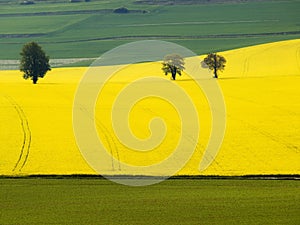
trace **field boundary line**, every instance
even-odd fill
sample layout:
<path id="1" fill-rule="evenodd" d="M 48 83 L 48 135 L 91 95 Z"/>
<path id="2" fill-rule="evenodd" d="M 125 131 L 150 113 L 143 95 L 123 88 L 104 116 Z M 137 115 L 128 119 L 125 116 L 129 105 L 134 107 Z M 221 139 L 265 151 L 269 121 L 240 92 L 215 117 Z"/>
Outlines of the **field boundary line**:
<path id="1" fill-rule="evenodd" d="M 39 44 L 57 44 L 72 43 L 87 42 L 94 41 L 117 40 L 128 40 L 151 39 L 179 39 L 177 40 L 186 39 L 207 39 L 230 38 L 237 38 L 254 37 L 275 36 L 298 35 L 300 34 L 300 29 L 295 31 L 286 31 L 274 32 L 252 33 L 244 33 L 222 34 L 214 34 L 192 35 L 159 35 L 161 34 L 155 35 L 129 35 L 119 36 L 101 37 L 89 38 L 73 40 L 51 41 L 40 41 Z M 17 39 L 27 37 L 25 38 L 31 37 L 31 34 L 4 34 L 0 34 L 0 38 L 12 38 Z M 1 44 L 20 44 L 23 42 L 1 42 Z M 47 35 L 49 33 L 42 33 L 41 36 Z M 35 37 L 40 34 L 32 34 Z"/>
<path id="2" fill-rule="evenodd" d="M 182 22 L 164 23 L 156 23 L 134 24 L 116 25 L 119 27 L 135 27 L 154 26 L 161 26 L 168 25 L 166 26 L 179 25 L 205 25 L 210 24 L 208 25 L 215 24 L 227 24 L 246 23 L 251 23 L 270 22 L 279 22 L 279 20 L 238 20 L 234 21 L 192 21 Z"/>
<path id="3" fill-rule="evenodd" d="M 133 175 L 128 175 L 124 174 L 118 175 L 105 175 L 93 174 L 58 174 L 60 175 L 54 174 L 34 174 L 30 175 L 0 175 L 0 179 L 34 179 L 38 178 L 49 179 L 106 179 L 106 177 L 112 177 L 115 179 L 160 179 L 163 177 L 159 176 Z M 297 181 L 300 180 L 300 174 L 249 174 L 245 175 L 177 175 L 167 178 L 168 180 L 179 179 L 185 180 L 190 179 L 216 180 L 220 179 L 225 180 L 293 180 Z"/>
<path id="4" fill-rule="evenodd" d="M 53 58 L 55 59 L 50 59 L 50 64 L 52 68 L 67 66 L 78 63 L 92 61 L 96 60 L 98 58 L 73 58 L 57 59 Z M 6 59 L 0 59 L 0 70 L 18 70 L 19 68 L 20 60 Z"/>

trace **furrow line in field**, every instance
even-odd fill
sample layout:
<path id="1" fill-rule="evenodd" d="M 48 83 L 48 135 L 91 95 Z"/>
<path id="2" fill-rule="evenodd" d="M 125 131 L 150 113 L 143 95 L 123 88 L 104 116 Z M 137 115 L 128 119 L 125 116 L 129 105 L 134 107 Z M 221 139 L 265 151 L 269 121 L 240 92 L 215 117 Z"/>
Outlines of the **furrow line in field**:
<path id="1" fill-rule="evenodd" d="M 300 152 L 300 151 L 299 147 L 280 138 L 279 137 L 272 134 L 263 130 L 257 126 L 255 126 L 251 124 L 247 123 L 247 126 L 251 129 L 259 133 L 275 142 L 279 144 L 284 146 L 285 147 L 290 150 L 292 150 L 296 152 Z"/>
<path id="2" fill-rule="evenodd" d="M 30 131 L 28 120 L 21 106 L 10 96 L 5 96 L 8 101 L 12 104 L 14 108 L 17 113 L 20 120 L 23 133 L 23 141 L 19 157 L 12 171 L 16 171 L 18 169 L 19 173 L 21 171 L 27 162 L 30 151 L 31 141 L 31 129 Z"/>
<path id="3" fill-rule="evenodd" d="M 233 118 L 233 119 L 243 123 L 244 124 L 252 130 L 258 133 L 283 146 L 287 148 L 287 149 L 291 149 L 294 151 L 299 152 L 300 150 L 299 146 L 294 145 L 294 144 L 287 141 L 269 132 L 265 131 L 258 126 L 251 124 L 248 122 L 244 120 L 235 118 L 227 113 L 227 116 Z M 248 102 L 252 104 L 257 104 L 256 102 L 251 100 L 238 97 L 236 97 L 230 96 L 230 97 L 243 102 Z M 272 107 L 282 111 L 283 110 L 279 107 L 273 106 Z M 297 114 L 295 113 L 290 113 L 294 116 L 297 116 Z M 286 112 L 286 110 L 283 111 Z"/>
<path id="4" fill-rule="evenodd" d="M 100 129 L 104 135 L 104 138 L 108 145 L 110 149 L 110 153 L 112 156 L 112 149 L 110 143 L 110 141 L 109 141 L 107 136 L 105 132 L 102 131 L 104 130 L 102 130 L 100 125 L 98 124 L 98 120 L 96 124 L 97 126 Z M 92 120 L 96 119 L 92 117 L 90 113 L 86 108 L 82 107 L 80 109 L 83 113 L 84 111 L 89 118 L 90 116 L 91 121 Z M 115 170 L 113 158 L 111 164 L 113 172 Z"/>
<path id="5" fill-rule="evenodd" d="M 189 136 L 183 134 L 183 137 L 187 140 L 192 143 L 197 142 L 196 145 L 196 148 L 200 150 L 202 154 L 202 157 L 203 157 L 205 156 L 207 161 L 211 162 L 211 164 L 214 163 L 214 167 L 216 168 L 217 166 L 222 172 L 223 168 L 220 164 L 216 159 L 216 156 L 212 156 L 211 154 L 205 154 L 207 145 L 206 146 L 198 142 L 200 140 L 196 141 L 193 137 Z M 181 132 L 181 129 L 178 127 L 174 128 L 179 132 Z M 204 158 L 203 158 L 201 160 L 200 158 L 200 162 L 204 160 Z"/>
<path id="6" fill-rule="evenodd" d="M 117 156 L 118 164 L 118 170 L 121 171 L 120 159 L 119 154 L 117 147 L 117 145 L 112 136 L 111 137 L 106 127 L 99 121 L 101 120 L 96 119 L 95 118 L 96 122 L 97 128 L 99 128 L 104 136 L 104 138 L 108 145 L 110 152 L 110 153 L 112 156 L 113 157 L 113 152 L 116 152 Z M 90 119 L 94 120 L 94 118 L 93 118 L 90 116 L 91 114 L 86 108 L 82 107 L 79 109 L 83 112 L 87 113 L 87 114 L 90 118 Z M 115 167 L 113 158 L 112 159 L 112 166 L 113 172 L 116 168 Z"/>
<path id="7" fill-rule="evenodd" d="M 259 161 L 260 163 L 265 164 L 269 164 L 269 161 L 261 159 L 261 158 L 255 151 L 251 150 L 252 149 L 247 147 L 249 146 L 245 146 L 246 149 L 250 151 L 252 155 L 255 160 L 254 162 L 254 160 L 250 160 L 247 156 L 241 155 L 241 157 L 249 163 L 251 164 L 256 163 Z M 256 127 L 250 124 L 246 121 L 239 119 L 238 119 L 235 117 L 227 113 L 227 117 L 233 119 L 231 120 L 236 120 L 240 122 L 244 125 L 249 127 L 252 130 L 256 132 L 258 132 L 259 131 L 255 128 Z"/>
<path id="8" fill-rule="evenodd" d="M 299 74 L 300 72 L 300 47 L 298 47 L 296 51 L 296 57 L 297 65 L 299 69 Z"/>
<path id="9" fill-rule="evenodd" d="M 205 150 L 206 150 L 204 145 L 200 143 L 199 144 L 199 139 L 198 141 L 193 137 L 183 134 L 182 133 L 182 138 L 183 138 L 192 144 L 196 142 L 196 149 L 194 149 L 195 152 L 197 148 L 203 155 L 204 157 Z M 222 171 L 223 169 L 220 164 L 219 164 L 217 160 L 215 160 L 214 156 L 210 155 L 205 155 L 210 158 L 206 158 L 208 161 L 213 162 L 216 167 L 220 167 L 218 168 Z M 157 115 L 154 111 L 149 108 L 143 107 L 142 109 L 146 112 L 150 114 L 151 114 L 156 117 Z M 175 125 L 171 128 L 174 130 L 178 133 L 180 133 L 182 132 L 180 127 Z M 203 159 L 199 160 L 202 161 Z"/>
<path id="10" fill-rule="evenodd" d="M 108 130 L 105 126 L 101 121 L 96 119 L 97 125 L 97 126 L 102 132 L 105 136 L 105 138 L 110 148 L 112 157 L 113 157 L 113 152 L 115 152 L 117 157 L 118 163 L 118 170 L 121 171 L 121 167 L 120 160 L 119 152 L 117 146 L 117 145 L 112 135 L 111 136 Z M 115 170 L 113 158 L 112 161 L 113 169 Z"/>
<path id="11" fill-rule="evenodd" d="M 255 62 L 254 61 L 256 60 L 256 56 L 258 56 L 262 55 L 266 52 L 268 52 L 273 49 L 279 46 L 275 46 L 271 45 L 270 46 L 266 45 L 267 46 L 262 47 L 260 50 L 255 52 L 256 53 L 248 54 L 248 55 L 245 61 L 244 76 L 250 71 L 249 66 L 253 64 L 250 64 L 251 61 Z M 291 44 L 287 42 L 288 43 L 281 44 L 281 47 L 288 46 Z M 300 47 L 299 50 L 300 51 Z M 300 54 L 300 52 L 298 53 Z M 251 77 L 251 74 L 250 75 Z"/>
<path id="12" fill-rule="evenodd" d="M 288 149 L 296 152 L 300 152 L 300 150 L 299 146 L 294 145 L 294 144 L 287 141 L 271 133 L 264 130 L 258 126 L 251 124 L 248 122 L 244 120 L 235 118 L 230 115 L 227 114 L 227 116 L 239 121 L 249 128 L 250 129 L 257 133 L 258 133 L 274 142 L 279 144 L 279 145 L 283 146 Z"/>
<path id="13" fill-rule="evenodd" d="M 248 55 L 245 59 L 244 64 L 243 73 L 242 73 L 245 78 L 246 76 L 246 75 L 249 69 L 249 59 Z"/>

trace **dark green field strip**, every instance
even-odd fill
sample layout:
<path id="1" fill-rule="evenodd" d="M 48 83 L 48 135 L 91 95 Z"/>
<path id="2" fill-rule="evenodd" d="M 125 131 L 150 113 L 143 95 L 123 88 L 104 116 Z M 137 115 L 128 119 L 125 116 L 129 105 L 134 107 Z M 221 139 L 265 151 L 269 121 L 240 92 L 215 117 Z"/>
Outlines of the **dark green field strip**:
<path id="1" fill-rule="evenodd" d="M 7 36 L 6 40 L 18 38 L 22 37 L 22 35 L 38 34 L 41 35 L 48 35 L 59 30 L 65 29 L 70 26 L 81 22 L 89 17 L 89 15 L 63 15 L 61 16 L 43 16 L 35 17 L 35 20 L 33 21 L 32 17 L 17 17 L 12 19 L 10 18 L 1 18 L 1 26 L 0 33 L 3 35 L 15 35 L 13 36 Z"/>
<path id="2" fill-rule="evenodd" d="M 7 33 L 10 31 L 6 29 L 6 33 L 0 34 L 1 42 L 25 38 L 41 38 L 39 41 L 44 43 L 49 42 L 56 43 L 77 42 L 97 40 L 105 40 L 147 38 L 165 38 L 188 39 L 219 38 L 253 37 L 261 36 L 290 35 L 299 34 L 300 30 L 290 30 L 294 27 L 286 27 L 278 26 L 274 28 L 270 25 L 279 25 L 275 22 L 269 21 L 264 22 L 254 21 L 244 21 L 242 24 L 237 21 L 220 22 L 216 21 L 216 22 L 211 21 L 206 24 L 205 22 L 192 24 L 188 24 L 187 22 L 179 23 L 173 23 L 173 25 L 165 24 L 158 24 L 154 26 L 149 26 L 149 24 L 120 24 L 110 24 L 109 21 L 96 24 L 92 21 L 103 20 L 103 18 L 81 17 L 73 21 L 72 18 L 64 18 L 72 20 L 65 20 L 58 18 L 52 22 L 57 21 L 57 25 L 56 28 L 50 26 L 47 31 L 42 27 L 47 26 L 47 21 L 40 20 L 37 28 L 33 26 L 23 27 L 16 23 L 11 26 L 18 28 L 12 33 Z M 25 33 L 17 33 L 17 30 L 23 31 Z M 38 33 L 33 31 L 42 31 Z"/>
<path id="3" fill-rule="evenodd" d="M 45 33 L 0 33 L 1 43 L 7 42 L 12 43 L 19 39 L 26 38 L 40 38 L 39 43 L 58 43 L 79 42 L 99 40 L 142 39 L 162 39 L 160 38 L 169 39 L 196 39 L 219 38 L 233 38 L 250 37 L 275 36 L 296 35 L 300 34 L 300 30 L 288 30 L 288 28 L 284 30 L 273 29 L 277 32 L 265 32 L 269 30 L 262 27 L 259 31 L 257 28 L 248 33 L 242 33 L 237 30 L 233 31 L 235 33 L 229 33 L 230 30 L 225 31 L 228 33 L 222 33 L 222 31 L 209 31 L 207 30 L 199 32 L 193 32 L 187 27 L 183 27 L 179 31 L 175 30 L 173 31 L 168 27 L 155 28 L 147 32 L 147 29 L 141 27 L 119 28 L 112 26 L 109 28 L 105 27 L 101 28 L 89 29 L 84 28 L 82 31 L 69 28 L 62 31 L 57 30 L 57 31 Z M 188 30 L 187 33 L 183 31 Z"/>
<path id="4" fill-rule="evenodd" d="M 104 179 L 39 179 L 32 178 L 28 179 L 0 179 L 0 224 L 125 224 L 221 224 L 296 224 L 300 223 L 299 206 L 300 194 L 299 181 L 285 180 L 194 180 L 188 179 L 168 180 L 152 186 L 140 187 L 132 187 L 119 185 Z"/>
<path id="5" fill-rule="evenodd" d="M 51 43 L 55 44 L 72 43 L 85 42 L 107 40 L 141 40 L 148 39 L 146 40 L 155 39 L 162 39 L 166 40 L 170 39 L 175 40 L 173 39 L 179 40 L 184 39 L 182 40 L 204 39 L 235 38 L 254 37 L 275 36 L 296 35 L 300 34 L 300 31 L 292 31 L 290 32 L 282 32 L 264 33 L 242 34 L 229 34 L 207 35 L 187 36 L 165 35 L 159 35 L 153 36 L 149 35 L 131 36 L 124 36 L 108 37 L 104 37 L 85 39 L 74 40 L 60 41 L 44 42 L 42 41 L 39 43 L 44 44 L 51 44 Z M 16 34 L 16 37 L 34 37 L 43 36 L 46 34 L 33 34 L 32 36 L 29 34 Z M 0 38 L 4 36 L 6 36 L 0 34 Z"/>
<path id="6" fill-rule="evenodd" d="M 43 12 L 25 13 L 16 13 L 0 14 L 0 18 L 3 17 L 26 17 L 43 16 L 47 16 L 66 15 L 70 15 L 89 14 L 93 14 L 108 13 L 112 13 L 113 11 L 113 9 L 99 9 L 97 10 L 77 10 L 71 11 L 73 10 L 67 11 L 47 11 Z"/>
<path id="7" fill-rule="evenodd" d="M 241 3 L 241 0 L 137 0 L 133 3 L 136 4 L 157 5 L 188 5 L 207 4 L 218 4 L 223 3 L 221 4 L 236 3 Z M 242 0 L 243 3 L 248 2 L 261 1 L 265 1 L 265 2 L 270 1 L 272 0 Z"/>
<path id="8" fill-rule="evenodd" d="M 73 10 L 67 11 L 47 11 L 43 12 L 27 13 L 18 13 L 4 14 L 0 14 L 0 18 L 3 17 L 27 17 L 44 16 L 48 16 L 67 15 L 71 15 L 90 14 L 102 14 L 113 13 L 114 11 L 114 9 L 97 9 L 95 10 L 77 10 L 71 11 Z M 129 10 L 128 13 L 146 13 L 142 10 Z"/>
<path id="9" fill-rule="evenodd" d="M 71 40 L 55 41 L 57 40 L 49 41 L 39 41 L 40 44 L 58 44 L 79 43 L 103 41 L 112 41 L 119 40 L 124 41 L 149 40 L 162 40 L 183 41 L 196 40 L 194 41 L 201 40 L 209 40 L 213 41 L 215 39 L 224 39 L 228 40 L 233 39 L 256 38 L 270 37 L 274 38 L 278 37 L 278 40 L 282 40 L 295 39 L 299 37 L 300 31 L 293 31 L 289 32 L 284 32 L 264 33 L 242 34 L 228 34 L 206 35 L 185 36 L 175 35 L 154 35 L 156 36 L 148 35 L 124 36 L 104 37 L 100 37 L 85 39 Z M 15 38 L 22 38 L 20 37 L 26 38 L 33 37 L 31 38 L 45 36 L 45 34 L 14 34 L 12 37 L 15 35 Z M 2 42 L 2 44 L 22 44 L 23 42 L 14 41 L 16 42 Z M 0 34 L 0 38 L 6 36 Z"/>
<path id="10" fill-rule="evenodd" d="M 13 39 L 20 38 L 32 38 L 41 37 L 46 35 L 48 34 L 42 33 L 29 33 L 25 34 L 0 34 L 0 38 L 10 39 L 13 38 Z"/>
<path id="11" fill-rule="evenodd" d="M 70 0 L 51 0 L 33 1 L 37 4 L 27 5 L 23 5 L 19 4 L 23 1 L 16 0 L 16 1 L 12 0 L 6 1 L 0 0 L 0 14 L 21 13 L 25 13 L 42 12 L 42 11 L 46 12 L 65 11 L 64 9 L 71 11 L 85 10 L 104 9 L 114 9 L 118 7 L 126 6 L 131 5 L 132 0 L 116 0 L 112 1 L 94 0 L 87 2 L 83 1 L 75 3 L 71 3 Z M 138 5 L 134 8 L 140 8 Z"/>
<path id="12" fill-rule="evenodd" d="M 209 52 L 214 51 L 218 52 L 243 47 L 277 41 L 295 39 L 300 38 L 300 35 L 283 35 L 281 36 L 275 36 L 253 37 L 235 38 L 195 39 L 167 39 L 166 41 L 174 42 L 190 49 L 197 54 L 205 54 Z M 137 40 L 104 40 L 80 42 L 74 42 L 58 44 L 59 43 L 53 43 L 43 44 L 43 47 L 52 59 L 71 58 L 93 58 L 101 56 L 104 53 L 120 45 L 128 43 L 134 41 L 138 41 Z M 0 59 L 18 59 L 20 50 L 23 44 L 20 39 L 18 42 L 8 43 L 0 43 L 0 47 L 2 54 L 0 54 Z M 88 61 L 87 64 L 79 64 L 82 66 L 89 66 Z M 25 41 L 30 41 L 33 39 L 26 39 Z"/>

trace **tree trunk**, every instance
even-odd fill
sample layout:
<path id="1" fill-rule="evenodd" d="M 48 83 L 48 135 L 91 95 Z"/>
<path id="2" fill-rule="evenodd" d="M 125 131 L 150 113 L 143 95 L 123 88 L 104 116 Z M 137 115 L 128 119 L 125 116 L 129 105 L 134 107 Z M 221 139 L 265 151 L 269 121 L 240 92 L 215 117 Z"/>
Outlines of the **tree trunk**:
<path id="1" fill-rule="evenodd" d="M 176 75 L 177 71 L 176 68 L 173 68 L 172 71 L 172 79 L 175 80 L 176 79 Z"/>
<path id="2" fill-rule="evenodd" d="M 214 78 L 218 78 L 217 71 L 217 54 L 214 54 Z"/>
<path id="3" fill-rule="evenodd" d="M 33 76 L 33 84 L 36 84 L 38 79 L 38 76 Z"/>
<path id="4" fill-rule="evenodd" d="M 218 78 L 217 72 L 217 68 L 215 66 L 214 68 L 214 78 Z"/>

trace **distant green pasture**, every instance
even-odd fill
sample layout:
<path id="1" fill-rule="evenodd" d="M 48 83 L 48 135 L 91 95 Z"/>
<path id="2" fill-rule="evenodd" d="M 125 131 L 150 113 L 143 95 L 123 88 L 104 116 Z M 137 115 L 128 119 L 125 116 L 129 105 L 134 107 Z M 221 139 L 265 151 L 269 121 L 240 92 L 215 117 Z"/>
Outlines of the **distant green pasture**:
<path id="1" fill-rule="evenodd" d="M 1 34 L 28 34 L 41 33 L 50 34 L 51 32 L 63 29 L 75 23 L 79 23 L 87 17 L 87 15 L 63 15 L 61 16 L 45 16 L 25 17 L 27 16 L 21 17 L 14 17 L 13 19 L 10 17 L 5 17 L 1 18 Z"/>
<path id="2" fill-rule="evenodd" d="M 275 41 L 300 38 L 300 15 L 298 11 L 300 7 L 300 1 L 262 1 L 242 3 L 238 3 L 191 5 L 174 5 L 170 6 L 154 5 L 140 5 L 134 4 L 130 1 L 121 0 L 117 1 L 95 1 L 87 3 L 70 3 L 66 1 L 51 1 L 38 2 L 34 5 L 24 6 L 16 4 L 1 4 L 0 11 L 1 28 L 0 33 L 0 59 L 18 59 L 21 46 L 25 43 L 31 41 L 36 41 L 40 43 L 52 58 L 84 58 L 100 56 L 104 52 L 121 44 L 131 42 L 136 40 L 155 39 L 172 41 L 187 47 L 198 54 L 203 54 L 209 52 L 218 51 Z M 83 14 L 79 11 L 85 10 L 112 9 L 123 6 L 132 9 L 147 9 L 149 13 L 144 13 L 117 14 L 104 12 Z M 25 13 L 37 13 L 39 12 L 59 12 L 66 15 L 27 15 Z M 68 15 L 68 11 L 78 11 L 74 13 Z"/>

